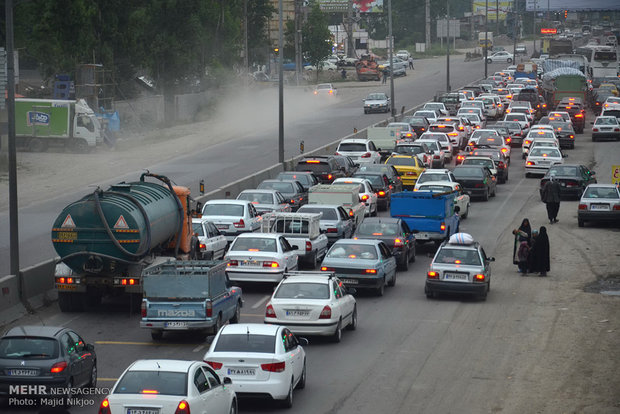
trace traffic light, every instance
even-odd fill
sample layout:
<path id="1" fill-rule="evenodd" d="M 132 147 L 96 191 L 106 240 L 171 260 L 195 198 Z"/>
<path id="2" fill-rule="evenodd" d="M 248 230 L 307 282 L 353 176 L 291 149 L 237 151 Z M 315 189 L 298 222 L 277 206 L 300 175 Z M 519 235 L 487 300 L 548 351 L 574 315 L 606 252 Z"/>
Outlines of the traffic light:
<path id="1" fill-rule="evenodd" d="M 567 16 L 568 12 L 566 9 L 564 12 L 564 18 L 567 19 Z"/>
<path id="2" fill-rule="evenodd" d="M 279 48 L 275 48 L 273 49 L 275 56 L 277 56 L 279 55 Z"/>

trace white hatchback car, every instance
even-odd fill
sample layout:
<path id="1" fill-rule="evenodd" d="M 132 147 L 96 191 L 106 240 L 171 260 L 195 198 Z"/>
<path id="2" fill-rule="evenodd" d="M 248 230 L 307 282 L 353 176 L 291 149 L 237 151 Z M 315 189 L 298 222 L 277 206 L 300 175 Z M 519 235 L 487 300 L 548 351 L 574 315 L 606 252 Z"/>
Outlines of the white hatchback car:
<path id="1" fill-rule="evenodd" d="M 289 244 L 285 237 L 280 234 L 270 233 L 246 233 L 238 236 L 233 242 L 224 258 L 228 262 L 226 272 L 228 277 L 231 281 L 248 282 L 259 282 L 278 283 L 282 278 L 284 273 L 292 270 L 296 270 L 298 266 L 298 260 L 297 247 Z"/>
<path id="2" fill-rule="evenodd" d="M 313 335 L 330 336 L 334 342 L 340 342 L 343 329 L 347 328 L 351 330 L 357 329 L 357 314 L 356 301 L 352 294 L 356 292 L 354 288 L 347 289 L 341 281 L 332 274 L 321 272 L 296 272 L 287 274 L 277 287 L 266 306 L 264 322 L 268 324 L 284 325 L 297 335 Z"/>
<path id="3" fill-rule="evenodd" d="M 221 379 L 211 366 L 201 361 L 193 361 L 161 359 L 135 361 L 123 372 L 112 388 L 109 395 L 101 402 L 99 414 L 164 413 L 201 413 L 205 412 L 221 414 L 237 413 L 237 398 L 234 390 L 231 385 L 231 379 L 227 377 Z"/>
<path id="4" fill-rule="evenodd" d="M 242 324 L 226 325 L 220 329 L 203 358 L 218 374 L 230 377 L 233 383 L 229 386 L 239 395 L 264 396 L 280 401 L 285 407 L 293 407 L 293 390 L 304 388 L 306 381 L 306 354 L 302 346 L 307 344 L 307 340 L 303 338 L 298 339 L 287 327 L 268 324 Z"/>
<path id="5" fill-rule="evenodd" d="M 361 164 L 364 163 L 376 164 L 380 163 L 381 155 L 371 140 L 352 138 L 350 139 L 343 139 L 340 143 L 336 151 L 336 155 L 341 155 L 348 156 L 356 162 Z"/>
<path id="6" fill-rule="evenodd" d="M 355 184 L 360 184 L 361 186 L 359 196 L 360 202 L 365 203 L 365 216 L 375 216 L 377 213 L 377 201 L 378 197 L 376 193 L 373 189 L 370 181 L 366 179 L 360 178 L 346 177 L 348 178 L 339 178 L 333 181 L 332 185 Z"/>

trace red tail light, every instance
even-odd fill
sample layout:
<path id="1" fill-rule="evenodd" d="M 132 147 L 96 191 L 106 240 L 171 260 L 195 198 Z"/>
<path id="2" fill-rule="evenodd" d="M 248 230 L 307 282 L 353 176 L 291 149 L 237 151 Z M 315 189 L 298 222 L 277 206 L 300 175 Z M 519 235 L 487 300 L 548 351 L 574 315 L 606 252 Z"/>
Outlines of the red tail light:
<path id="1" fill-rule="evenodd" d="M 272 372 L 284 372 L 285 370 L 285 362 L 276 362 L 278 363 L 273 363 L 261 364 L 261 369 L 265 371 Z"/>
<path id="2" fill-rule="evenodd" d="M 462 127 L 461 125 L 459 128 L 460 131 L 463 131 L 464 129 L 463 125 Z"/>
<path id="3" fill-rule="evenodd" d="M 566 184 L 567 187 L 575 187 L 579 184 L 575 181 L 567 181 Z"/>
<path id="4" fill-rule="evenodd" d="M 263 263 L 263 267 L 273 268 L 277 268 L 279 267 L 279 263 L 274 261 L 264 261 Z"/>
<path id="5" fill-rule="evenodd" d="M 535 163 L 531 161 L 527 161 L 526 165 L 535 165 Z"/>
<path id="6" fill-rule="evenodd" d="M 268 304 L 266 308 L 265 316 L 268 317 L 272 318 L 276 318 L 276 314 L 274 309 L 272 305 L 270 304 Z"/>
<path id="7" fill-rule="evenodd" d="M 576 114 L 575 117 L 578 118 L 582 118 L 583 116 L 583 114 Z"/>
<path id="8" fill-rule="evenodd" d="M 338 229 L 336 228 L 328 228 L 327 231 L 327 233 L 337 233 L 338 231 Z"/>
<path id="9" fill-rule="evenodd" d="M 368 152 L 364 154 L 360 157 L 363 158 L 370 158 L 371 156 L 371 154 L 372 153 Z"/>
<path id="10" fill-rule="evenodd" d="M 333 154 L 336 155 L 342 155 L 337 151 Z"/>
<path id="11" fill-rule="evenodd" d="M 363 273 L 368 274 L 376 274 L 377 272 L 377 270 L 375 269 L 365 269 L 363 272 Z"/>
<path id="12" fill-rule="evenodd" d="M 440 226 L 440 230 L 443 231 L 447 230 L 446 229 L 446 227 L 445 223 L 442 222 Z"/>
<path id="13" fill-rule="evenodd" d="M 380 191 L 376 194 L 380 197 L 385 197 L 386 195 L 385 191 L 382 190 Z"/>
<path id="14" fill-rule="evenodd" d="M 395 239 L 394 243 L 394 247 L 401 247 L 403 246 L 403 242 L 402 240 L 397 238 L 398 239 Z"/>
<path id="15" fill-rule="evenodd" d="M 334 268 L 322 266 L 320 270 L 323 271 L 325 271 L 332 272 L 336 270 Z"/>
<path id="16" fill-rule="evenodd" d="M 503 161 L 499 161 L 498 164 L 498 169 L 505 169 L 506 166 Z"/>
<path id="17" fill-rule="evenodd" d="M 510 143 L 511 142 L 511 138 L 506 138 L 506 143 Z"/>
<path id="18" fill-rule="evenodd" d="M 574 135 L 570 135 L 569 137 L 570 139 L 574 139 Z"/>
<path id="19" fill-rule="evenodd" d="M 206 316 L 208 317 L 212 317 L 213 315 L 212 303 L 210 300 L 206 302 Z"/>
<path id="20" fill-rule="evenodd" d="M 206 360 L 204 362 L 211 366 L 214 370 L 218 370 L 222 368 L 223 364 L 224 363 L 212 361 Z"/>
<path id="21" fill-rule="evenodd" d="M 206 249 L 206 244 L 200 243 L 199 246 L 200 249 L 202 250 Z"/>
<path id="22" fill-rule="evenodd" d="M 429 271 L 427 274 L 427 278 L 430 279 L 438 279 L 439 276 L 437 272 L 433 271 Z"/>
<path id="23" fill-rule="evenodd" d="M 353 210 L 349 210 L 349 216 L 352 217 L 354 216 L 354 214 Z"/>
<path id="24" fill-rule="evenodd" d="M 578 210 L 587 210 L 587 205 L 585 204 L 579 204 L 578 206 Z"/>
<path id="25" fill-rule="evenodd" d="M 476 188 L 480 188 L 484 187 L 484 184 L 480 183 L 477 183 L 473 186 Z M 444 230 L 443 227 L 442 230 Z"/>
<path id="26" fill-rule="evenodd" d="M 310 241 L 306 241 L 305 244 L 305 248 L 306 252 L 308 252 L 312 251 L 312 243 Z"/>
<path id="27" fill-rule="evenodd" d="M 369 196 L 365 194 L 361 196 L 361 201 L 365 201 L 369 199 Z"/>
<path id="28" fill-rule="evenodd" d="M 53 364 L 50 371 L 52 372 L 50 373 L 59 373 L 65 370 L 66 367 L 67 369 L 67 363 L 63 361 L 61 362 L 60 362 Z"/>
<path id="29" fill-rule="evenodd" d="M 328 180 L 331 180 L 333 178 L 332 174 L 328 174 L 327 177 Z"/>
<path id="30" fill-rule="evenodd" d="M 620 204 L 617 204 L 613 206 L 612 210 L 617 211 L 619 211 L 620 209 Z"/>
<path id="31" fill-rule="evenodd" d="M 245 223 L 243 219 L 241 219 L 237 222 L 233 223 L 234 227 L 239 228 L 243 228 L 245 227 Z"/>
<path id="32" fill-rule="evenodd" d="M 186 400 L 182 400 L 181 403 L 180 401 L 175 412 L 175 414 L 190 414 L 190 410 L 189 405 Z"/>
<path id="33" fill-rule="evenodd" d="M 229 260 L 228 264 L 227 265 L 228 267 L 237 266 L 238 266 L 238 261 L 236 260 Z"/>
<path id="34" fill-rule="evenodd" d="M 147 315 L 146 306 L 146 302 L 144 301 L 142 301 L 141 306 L 141 317 L 146 317 Z"/>
<path id="35" fill-rule="evenodd" d="M 107 398 L 101 402 L 98 414 L 111 414 L 111 411 L 109 406 L 109 402 Z"/>
<path id="36" fill-rule="evenodd" d="M 594 132 L 598 132 L 598 128 L 593 128 L 592 131 Z"/>
<path id="37" fill-rule="evenodd" d="M 326 305 L 323 309 L 320 314 L 319 319 L 331 319 L 332 312 L 330 307 Z"/>
<path id="38" fill-rule="evenodd" d="M 474 281 L 482 282 L 485 281 L 485 275 L 483 274 L 476 274 L 474 277 Z"/>

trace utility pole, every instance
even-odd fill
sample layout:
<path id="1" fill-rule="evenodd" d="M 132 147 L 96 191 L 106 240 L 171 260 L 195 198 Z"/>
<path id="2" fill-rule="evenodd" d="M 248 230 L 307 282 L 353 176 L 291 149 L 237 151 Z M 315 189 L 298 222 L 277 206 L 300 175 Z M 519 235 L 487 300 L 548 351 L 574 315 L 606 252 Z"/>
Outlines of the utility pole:
<path id="1" fill-rule="evenodd" d="M 516 64 L 516 54 L 517 34 L 518 19 L 516 0 L 514 0 L 513 3 L 513 63 Z"/>
<path id="2" fill-rule="evenodd" d="M 279 33 L 278 46 L 279 50 L 278 57 L 279 87 L 279 126 L 278 149 L 278 159 L 280 164 L 284 163 L 284 117 L 283 86 L 284 82 L 283 71 L 283 48 L 284 44 L 283 39 L 283 0 L 279 0 Z"/>
<path id="3" fill-rule="evenodd" d="M 500 33 L 499 28 L 499 0 L 496 0 L 496 30 L 495 37 L 499 36 Z"/>
<path id="4" fill-rule="evenodd" d="M 300 4 L 300 0 L 294 0 L 294 28 L 295 58 L 295 65 L 296 85 L 299 86 L 302 67 L 301 50 L 301 27 Z"/>
<path id="5" fill-rule="evenodd" d="M 347 21 L 347 41 L 348 45 L 347 50 L 347 57 L 351 58 L 355 57 L 355 46 L 353 36 L 353 0 L 348 0 Z"/>
<path id="6" fill-rule="evenodd" d="M 425 5 L 425 46 L 426 50 L 430 50 L 431 46 L 431 27 L 430 6 L 430 0 L 426 0 Z"/>
<path id="7" fill-rule="evenodd" d="M 244 20 L 244 73 L 244 81 L 246 88 L 248 87 L 249 75 L 249 61 L 248 38 L 248 22 L 247 1 L 249 0 L 244 0 L 243 6 Z"/>
<path id="8" fill-rule="evenodd" d="M 488 64 L 487 60 L 488 56 L 488 0 L 485 0 L 485 23 L 484 27 L 485 33 L 484 56 L 484 75 L 485 79 L 487 78 L 488 74 Z"/>
<path id="9" fill-rule="evenodd" d="M 447 40 L 446 45 L 447 43 L 446 54 L 446 91 L 449 92 L 451 91 L 450 80 L 450 19 L 449 0 L 446 0 L 447 10 L 446 18 L 447 28 Z"/>
<path id="10" fill-rule="evenodd" d="M 534 57 L 536 54 L 536 25 L 537 5 L 537 0 L 535 0 L 534 3 L 534 11 L 532 24 L 533 26 L 533 39 L 534 37 L 533 43 Z"/>
<path id="11" fill-rule="evenodd" d="M 389 46 L 390 78 L 390 86 L 391 108 L 391 113 L 392 117 L 395 117 L 396 113 L 394 90 L 393 61 L 393 46 L 392 23 L 392 0 L 388 0 L 388 26 Z"/>

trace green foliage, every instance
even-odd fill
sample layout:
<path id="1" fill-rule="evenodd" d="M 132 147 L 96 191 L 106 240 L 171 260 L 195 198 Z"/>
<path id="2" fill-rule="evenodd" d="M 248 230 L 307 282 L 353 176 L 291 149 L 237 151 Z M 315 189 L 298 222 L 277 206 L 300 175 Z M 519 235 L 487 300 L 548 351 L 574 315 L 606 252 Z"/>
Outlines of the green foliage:
<path id="1" fill-rule="evenodd" d="M 332 48 L 331 35 L 327 25 L 327 19 L 317 3 L 313 3 L 306 22 L 302 28 L 302 47 L 303 53 L 308 62 L 317 68 L 317 80 L 320 69 L 320 62 L 330 56 Z"/>

